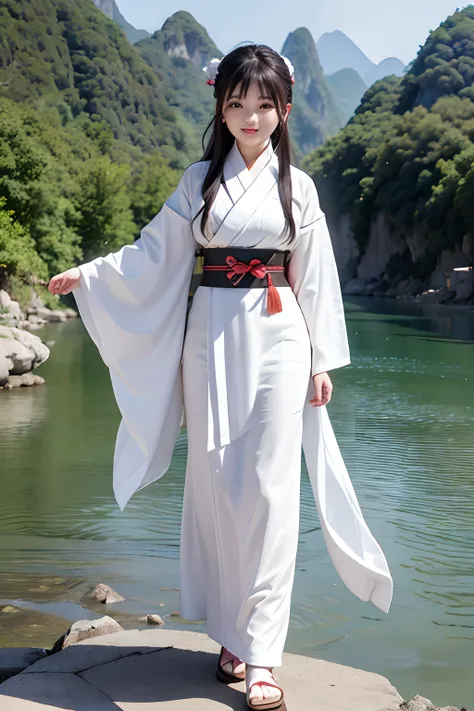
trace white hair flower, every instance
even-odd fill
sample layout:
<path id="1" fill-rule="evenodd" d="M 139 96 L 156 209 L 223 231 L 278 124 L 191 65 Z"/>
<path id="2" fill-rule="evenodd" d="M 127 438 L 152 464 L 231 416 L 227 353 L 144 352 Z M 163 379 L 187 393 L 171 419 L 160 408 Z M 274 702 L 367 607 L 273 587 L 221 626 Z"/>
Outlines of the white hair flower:
<path id="1" fill-rule="evenodd" d="M 295 81 L 295 71 L 293 65 L 290 60 L 286 57 L 282 56 L 282 58 L 284 61 L 289 71 L 292 82 L 293 84 Z"/>
<path id="2" fill-rule="evenodd" d="M 204 67 L 203 66 L 203 71 L 207 74 L 208 78 L 207 84 L 214 85 L 218 71 L 219 65 L 222 59 L 214 58 Z"/>

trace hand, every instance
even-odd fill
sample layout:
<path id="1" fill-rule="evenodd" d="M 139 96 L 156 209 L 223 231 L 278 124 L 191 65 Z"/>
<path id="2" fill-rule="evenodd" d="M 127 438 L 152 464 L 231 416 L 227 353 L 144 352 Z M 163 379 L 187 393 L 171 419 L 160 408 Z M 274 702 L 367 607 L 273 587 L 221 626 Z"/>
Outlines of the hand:
<path id="1" fill-rule="evenodd" d="M 49 282 L 48 289 L 52 294 L 68 294 L 79 286 L 81 275 L 79 268 L 74 267 L 53 277 Z"/>
<path id="2" fill-rule="evenodd" d="M 313 380 L 316 392 L 316 396 L 310 400 L 310 404 L 314 407 L 318 407 L 329 404 L 332 396 L 333 388 L 331 380 L 327 372 L 325 372 L 313 376 Z"/>

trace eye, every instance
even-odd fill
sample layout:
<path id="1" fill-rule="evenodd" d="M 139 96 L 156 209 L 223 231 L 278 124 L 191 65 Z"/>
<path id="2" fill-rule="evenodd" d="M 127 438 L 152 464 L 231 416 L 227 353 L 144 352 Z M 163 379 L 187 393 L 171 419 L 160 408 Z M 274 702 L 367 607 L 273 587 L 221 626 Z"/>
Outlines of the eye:
<path id="1" fill-rule="evenodd" d="M 236 108 L 241 107 L 241 106 L 240 102 L 233 102 L 231 103 L 230 103 L 228 108 Z"/>
<path id="2" fill-rule="evenodd" d="M 263 104 L 262 104 L 261 108 L 264 109 L 272 109 L 275 107 L 271 104 L 267 103 Z"/>

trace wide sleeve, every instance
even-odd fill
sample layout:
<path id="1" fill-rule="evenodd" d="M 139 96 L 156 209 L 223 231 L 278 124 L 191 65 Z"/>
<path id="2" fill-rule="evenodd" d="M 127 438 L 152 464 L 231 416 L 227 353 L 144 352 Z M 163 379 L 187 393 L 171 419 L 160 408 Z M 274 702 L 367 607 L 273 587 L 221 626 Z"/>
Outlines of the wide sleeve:
<path id="1" fill-rule="evenodd" d="M 79 266 L 81 277 L 80 287 L 73 293 L 84 324 L 109 370 L 114 393 L 122 418 L 117 438 L 114 461 L 114 492 L 122 509 L 134 491 L 159 478 L 168 468 L 181 420 L 183 405 L 180 365 L 184 335 L 189 287 L 195 259 L 195 242 L 190 228 L 191 215 L 185 175 L 176 190 L 161 210 L 141 232 L 140 238 L 133 244 L 124 246 L 121 250 Z"/>
<path id="2" fill-rule="evenodd" d="M 349 364 L 350 358 L 340 284 L 330 236 L 325 216 L 320 207 L 318 195 L 313 181 L 308 177 L 304 193 L 301 218 L 295 245 L 291 252 L 288 269 L 288 280 L 294 292 L 306 322 L 312 347 L 312 375 L 332 370 Z"/>

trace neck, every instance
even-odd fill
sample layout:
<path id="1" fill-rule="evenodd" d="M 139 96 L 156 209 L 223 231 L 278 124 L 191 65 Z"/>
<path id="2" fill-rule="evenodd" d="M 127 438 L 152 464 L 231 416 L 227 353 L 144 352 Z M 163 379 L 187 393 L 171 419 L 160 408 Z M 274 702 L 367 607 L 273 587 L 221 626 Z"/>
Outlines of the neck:
<path id="1" fill-rule="evenodd" d="M 269 138 L 262 144 L 255 146 L 250 146 L 241 144 L 236 138 L 237 146 L 246 164 L 248 170 L 251 168 L 258 158 L 267 148 L 269 144 Z"/>

